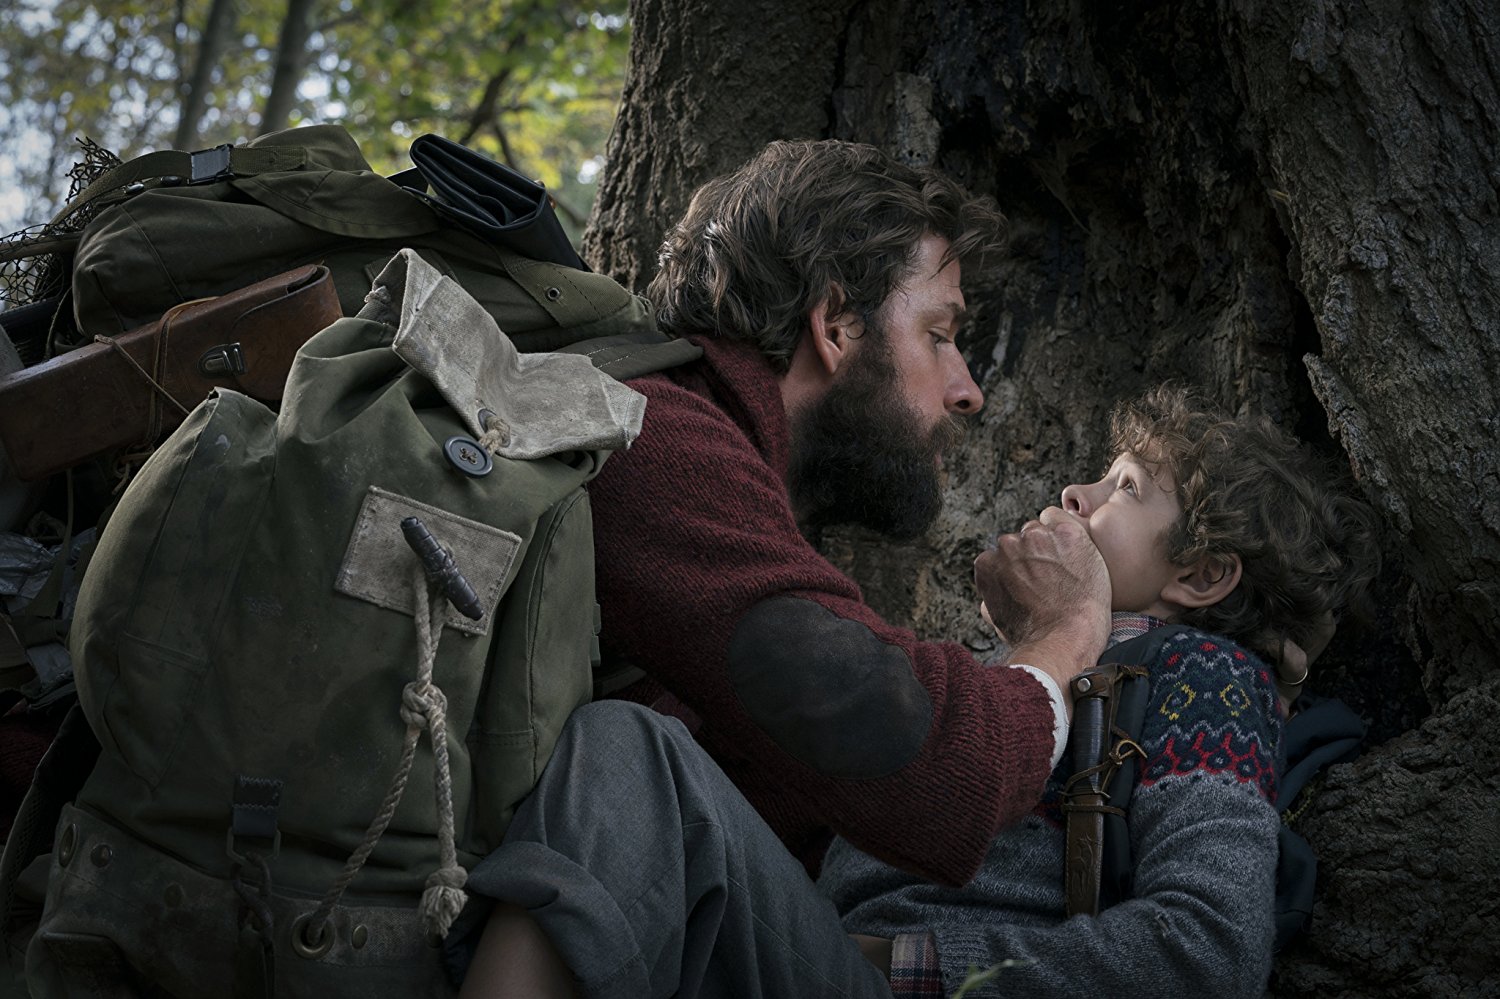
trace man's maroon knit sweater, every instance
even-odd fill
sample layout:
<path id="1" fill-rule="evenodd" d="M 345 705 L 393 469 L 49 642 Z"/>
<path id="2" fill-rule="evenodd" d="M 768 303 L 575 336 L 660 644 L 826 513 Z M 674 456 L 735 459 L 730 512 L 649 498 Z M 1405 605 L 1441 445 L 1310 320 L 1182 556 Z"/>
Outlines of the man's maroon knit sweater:
<path id="1" fill-rule="evenodd" d="M 975 874 L 997 829 L 1031 811 L 1051 770 L 1053 710 L 1044 686 L 1024 671 L 981 666 L 960 644 L 918 641 L 910 632 L 889 625 L 864 604 L 857 586 L 822 557 L 798 531 L 786 487 L 790 435 L 776 375 L 760 353 L 747 345 L 695 337 L 706 351 L 703 361 L 631 383 L 648 398 L 643 430 L 629 451 L 615 454 L 592 485 L 604 653 L 642 668 L 650 677 L 625 695 L 650 704 L 665 688 L 703 720 L 697 737 L 798 857 L 815 870 L 831 830 L 874 856 L 938 881 L 959 885 Z"/>

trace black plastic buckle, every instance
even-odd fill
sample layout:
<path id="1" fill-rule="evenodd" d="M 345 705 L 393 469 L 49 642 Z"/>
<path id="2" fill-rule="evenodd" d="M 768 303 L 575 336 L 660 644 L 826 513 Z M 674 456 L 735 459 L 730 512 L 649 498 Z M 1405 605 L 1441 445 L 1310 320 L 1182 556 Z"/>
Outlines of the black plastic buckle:
<path id="1" fill-rule="evenodd" d="M 226 143 L 209 149 L 189 152 L 190 165 L 188 183 L 192 185 L 216 182 L 234 176 L 230 163 L 232 146 Z"/>

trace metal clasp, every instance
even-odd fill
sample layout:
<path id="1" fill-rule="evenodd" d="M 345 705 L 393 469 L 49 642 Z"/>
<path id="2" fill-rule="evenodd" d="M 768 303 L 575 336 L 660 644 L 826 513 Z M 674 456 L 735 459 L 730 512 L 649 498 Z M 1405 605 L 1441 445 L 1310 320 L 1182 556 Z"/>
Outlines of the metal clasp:
<path id="1" fill-rule="evenodd" d="M 240 343 L 233 342 L 212 347 L 201 356 L 198 367 L 201 373 L 207 376 L 213 376 L 230 374 L 241 375 L 245 373 L 246 367 Z"/>

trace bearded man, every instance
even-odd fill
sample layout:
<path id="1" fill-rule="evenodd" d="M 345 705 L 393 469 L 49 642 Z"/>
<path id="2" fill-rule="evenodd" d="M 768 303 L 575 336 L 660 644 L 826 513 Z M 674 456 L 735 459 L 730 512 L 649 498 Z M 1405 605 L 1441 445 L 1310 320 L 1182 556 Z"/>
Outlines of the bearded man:
<path id="1" fill-rule="evenodd" d="M 648 400 L 641 436 L 591 484 L 605 662 L 630 664 L 647 674 L 623 695 L 682 719 L 796 856 L 814 870 L 833 831 L 874 855 L 935 880 L 959 885 L 973 875 L 997 829 L 1031 809 L 1065 743 L 1067 679 L 1095 661 L 1106 641 L 1109 589 L 1102 562 L 1082 531 L 1068 522 L 1030 524 L 976 561 L 977 590 L 1012 645 L 1012 668 L 986 668 L 957 643 L 926 642 L 884 621 L 864 604 L 858 587 L 823 558 L 811 541 L 824 526 L 852 522 L 904 539 L 928 528 L 941 505 L 941 455 L 984 401 L 954 341 L 965 313 L 960 271 L 996 251 L 1003 221 L 990 202 L 972 198 L 936 171 L 906 167 L 872 147 L 831 141 L 774 143 L 739 171 L 703 186 L 666 240 L 650 292 L 662 328 L 702 346 L 702 361 L 631 382 Z"/>

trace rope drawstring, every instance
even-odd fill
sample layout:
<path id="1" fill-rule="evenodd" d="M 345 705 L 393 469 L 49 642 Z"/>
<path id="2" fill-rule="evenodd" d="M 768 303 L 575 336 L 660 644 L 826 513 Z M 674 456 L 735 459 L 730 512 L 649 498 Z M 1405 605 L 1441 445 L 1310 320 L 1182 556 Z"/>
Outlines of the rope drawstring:
<path id="1" fill-rule="evenodd" d="M 418 632 L 422 658 L 418 682 L 408 685 L 403 694 L 402 718 L 410 725 L 426 721 L 434 751 L 434 790 L 439 822 L 439 867 L 427 880 L 419 910 L 429 932 L 444 936 L 465 905 L 467 897 L 463 890 L 468 873 L 457 863 L 452 792 L 446 737 L 446 696 L 431 680 L 447 600 L 434 600 L 436 585 L 423 575 L 418 582 Z M 411 711 L 418 703 L 422 704 L 421 712 Z"/>
<path id="2" fill-rule="evenodd" d="M 446 609 L 445 600 L 433 600 L 433 587 L 419 566 L 416 584 L 416 617 L 419 647 L 418 679 L 406 685 L 402 693 L 400 715 L 406 726 L 401 757 L 390 787 L 365 836 L 323 898 L 306 927 L 310 943 L 321 939 L 334 909 L 389 825 L 406 787 L 422 730 L 429 731 L 434 753 L 434 789 L 439 821 L 439 868 L 427 879 L 419 908 L 427 932 L 444 937 L 467 900 L 463 887 L 468 873 L 457 863 L 451 781 L 446 740 L 446 696 L 431 680 Z"/>

